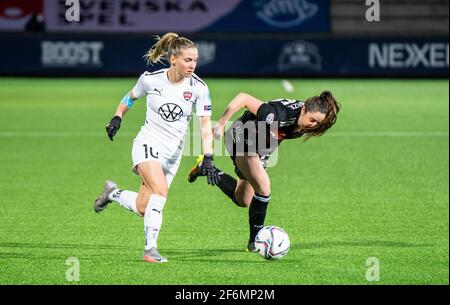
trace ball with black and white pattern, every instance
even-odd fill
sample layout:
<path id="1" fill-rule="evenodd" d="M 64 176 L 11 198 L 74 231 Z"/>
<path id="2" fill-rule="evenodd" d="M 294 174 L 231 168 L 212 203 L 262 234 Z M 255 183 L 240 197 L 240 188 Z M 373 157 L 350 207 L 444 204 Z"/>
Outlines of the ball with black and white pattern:
<path id="1" fill-rule="evenodd" d="M 268 260 L 279 260 L 283 258 L 287 253 L 290 247 L 290 240 L 288 235 L 286 231 L 278 226 L 270 225 L 262 228 L 258 233 L 255 239 L 255 246 L 258 251 L 259 255 Z"/>

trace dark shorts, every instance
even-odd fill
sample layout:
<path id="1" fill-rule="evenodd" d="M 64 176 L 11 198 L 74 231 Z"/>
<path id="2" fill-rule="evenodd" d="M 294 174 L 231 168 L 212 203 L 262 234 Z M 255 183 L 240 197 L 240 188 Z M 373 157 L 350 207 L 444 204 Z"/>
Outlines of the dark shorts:
<path id="1" fill-rule="evenodd" d="M 234 156 L 230 156 L 233 161 L 233 163 L 235 167 L 234 171 L 235 173 L 240 179 L 247 180 L 247 179 L 239 169 L 235 162 L 235 158 Z M 267 168 L 267 164 L 270 157 L 270 155 L 267 155 L 263 156 L 259 156 L 261 161 L 261 164 L 265 170 Z"/>
<path id="2" fill-rule="evenodd" d="M 278 146 L 278 142 L 273 139 L 270 139 L 270 130 L 265 128 L 265 124 L 261 125 L 261 124 L 252 119 L 248 119 L 245 114 L 244 116 L 238 119 L 225 131 L 224 138 L 225 146 L 235 166 L 235 172 L 240 179 L 246 179 L 235 163 L 235 156 L 259 156 L 263 168 L 266 169 L 270 154 L 275 151 Z"/>

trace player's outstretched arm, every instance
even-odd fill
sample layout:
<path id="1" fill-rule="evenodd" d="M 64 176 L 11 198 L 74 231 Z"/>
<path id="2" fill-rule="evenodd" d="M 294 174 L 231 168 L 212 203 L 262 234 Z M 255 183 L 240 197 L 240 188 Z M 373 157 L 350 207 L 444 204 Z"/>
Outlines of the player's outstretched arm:
<path id="1" fill-rule="evenodd" d="M 202 169 L 203 173 L 202 174 L 207 176 L 207 180 L 208 184 L 215 186 L 221 179 L 218 172 L 215 168 L 213 161 L 213 138 L 211 124 L 211 116 L 203 116 L 198 119 L 200 119 L 201 131 L 203 150 L 204 155 Z"/>
<path id="2" fill-rule="evenodd" d="M 247 108 L 251 113 L 256 114 L 259 108 L 263 103 L 263 102 L 248 94 L 244 93 L 239 93 L 228 105 L 224 112 L 220 118 L 219 121 L 213 129 L 214 138 L 219 139 L 223 136 L 225 126 L 226 122 L 230 120 L 234 114 L 243 108 Z"/>
<path id="3" fill-rule="evenodd" d="M 120 125 L 123 117 L 132 106 L 135 100 L 137 99 L 132 92 L 128 92 L 130 93 L 126 94 L 119 104 L 116 110 L 115 115 L 110 121 L 106 127 L 106 131 L 111 141 L 113 141 L 113 139 L 117 132 L 120 128 Z"/>
<path id="4" fill-rule="evenodd" d="M 211 117 L 209 116 L 203 116 L 199 117 L 201 129 L 201 133 L 202 143 L 203 154 L 212 154 L 213 152 L 213 139 L 212 132 Z"/>

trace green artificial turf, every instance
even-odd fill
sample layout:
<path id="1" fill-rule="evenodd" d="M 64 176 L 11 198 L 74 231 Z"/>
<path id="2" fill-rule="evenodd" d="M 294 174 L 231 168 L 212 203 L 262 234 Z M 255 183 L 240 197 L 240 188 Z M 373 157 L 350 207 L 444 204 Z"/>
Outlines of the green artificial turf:
<path id="1" fill-rule="evenodd" d="M 108 140 L 104 129 L 121 98 L 135 84 L 135 79 L 28 79 L 0 78 L 0 284 L 448 284 L 448 221 L 449 191 L 448 80 L 292 80 L 295 91 L 287 94 L 277 79 L 207 79 L 213 102 L 213 119 L 217 120 L 231 98 L 242 91 L 264 100 L 283 97 L 303 99 L 329 88 L 343 106 L 335 127 L 322 137 L 305 142 L 294 140 L 282 142 L 276 166 L 268 169 L 272 192 L 266 223 L 281 226 L 289 233 L 292 248 L 282 261 L 266 261 L 257 255 L 244 252 L 248 236 L 248 210 L 236 207 L 218 188 L 207 186 L 204 177 L 192 185 L 187 182 L 186 176 L 195 159 L 188 149 L 172 185 L 164 211 L 163 224 L 158 243 L 161 254 L 170 260 L 165 264 L 142 263 L 143 241 L 143 220 L 113 203 L 102 213 L 94 214 L 92 203 L 102 189 L 104 180 L 113 179 L 122 188 L 137 191 L 140 183 L 138 176 L 131 173 L 131 144 L 145 117 L 145 101 L 140 99 L 126 116 L 113 143 Z M 70 256 L 79 260 L 80 281 L 67 281 L 66 273 L 70 272 Z M 379 280 L 369 282 L 366 278 L 372 256 L 379 261 Z M 234 171 L 229 157 L 217 155 L 215 159 L 218 167 L 230 173 Z"/>

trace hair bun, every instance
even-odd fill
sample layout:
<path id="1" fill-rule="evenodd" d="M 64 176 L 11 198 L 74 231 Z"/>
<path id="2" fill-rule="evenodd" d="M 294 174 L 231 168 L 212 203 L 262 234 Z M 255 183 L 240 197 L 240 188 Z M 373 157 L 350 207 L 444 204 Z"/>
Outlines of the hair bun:
<path id="1" fill-rule="evenodd" d="M 325 91 L 321 93 L 320 98 L 321 99 L 324 101 L 326 101 L 333 100 L 334 98 L 331 92 L 329 91 Z"/>

